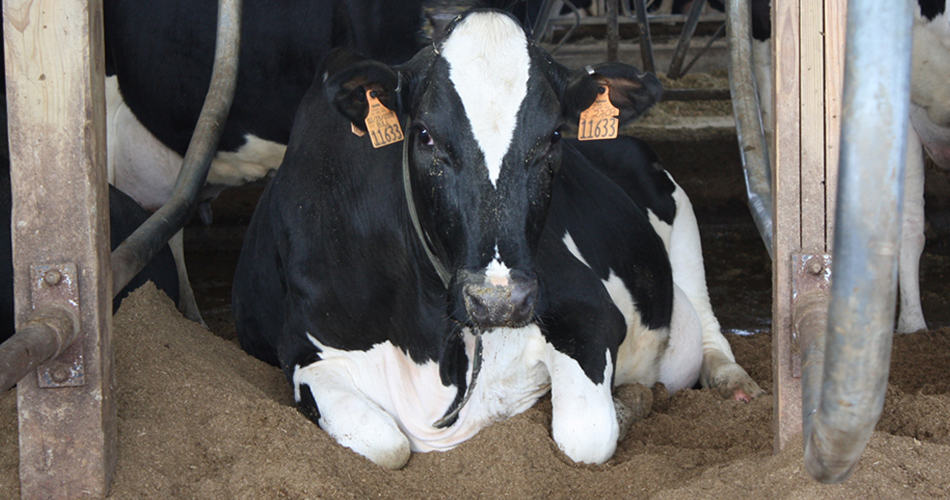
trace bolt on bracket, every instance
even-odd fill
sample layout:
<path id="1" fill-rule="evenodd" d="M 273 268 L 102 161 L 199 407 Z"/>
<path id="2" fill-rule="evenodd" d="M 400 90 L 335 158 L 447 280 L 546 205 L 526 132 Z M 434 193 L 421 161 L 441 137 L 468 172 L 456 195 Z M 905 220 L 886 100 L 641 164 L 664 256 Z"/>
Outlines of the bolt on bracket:
<path id="1" fill-rule="evenodd" d="M 34 312 L 50 307 L 58 307 L 71 312 L 78 327 L 80 315 L 79 306 L 79 283 L 76 263 L 57 263 L 55 264 L 35 264 L 30 266 L 31 288 L 31 305 Z M 81 336 L 77 337 L 71 344 L 63 347 L 57 356 L 37 367 L 38 385 L 44 388 L 69 387 L 81 386 L 85 384 L 85 374 Z"/>

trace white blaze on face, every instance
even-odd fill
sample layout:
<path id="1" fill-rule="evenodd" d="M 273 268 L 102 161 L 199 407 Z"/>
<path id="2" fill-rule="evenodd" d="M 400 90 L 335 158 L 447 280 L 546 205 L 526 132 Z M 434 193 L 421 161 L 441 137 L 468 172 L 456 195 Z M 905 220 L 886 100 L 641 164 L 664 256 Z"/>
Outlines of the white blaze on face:
<path id="1" fill-rule="evenodd" d="M 526 93 L 530 62 L 526 38 L 521 27 L 509 16 L 491 12 L 477 12 L 469 15 L 456 26 L 443 44 L 442 55 L 449 64 L 449 78 L 461 100 L 476 140 L 483 154 L 490 181 L 494 186 L 500 174 L 503 159 L 510 145 L 516 123 L 517 114 Z"/>
<path id="2" fill-rule="evenodd" d="M 495 286 L 506 286 L 509 284 L 510 270 L 502 261 L 497 246 L 495 248 L 495 254 L 493 259 L 486 268 L 485 275 L 488 281 Z"/>

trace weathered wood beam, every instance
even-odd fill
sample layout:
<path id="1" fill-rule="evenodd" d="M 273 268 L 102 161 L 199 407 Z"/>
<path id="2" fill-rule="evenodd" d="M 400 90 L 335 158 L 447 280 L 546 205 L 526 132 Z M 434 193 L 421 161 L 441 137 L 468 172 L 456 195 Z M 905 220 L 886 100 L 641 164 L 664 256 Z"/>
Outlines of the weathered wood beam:
<path id="1" fill-rule="evenodd" d="M 108 493 L 115 462 L 116 418 L 111 330 L 111 278 L 106 167 L 102 0 L 3 0 L 3 16 L 12 190 L 12 224 L 16 320 L 18 329 L 28 321 L 34 310 L 49 306 L 75 307 L 80 326 L 77 340 L 61 354 L 19 382 L 18 394 L 21 496 L 25 498 L 55 498 L 102 497 Z"/>

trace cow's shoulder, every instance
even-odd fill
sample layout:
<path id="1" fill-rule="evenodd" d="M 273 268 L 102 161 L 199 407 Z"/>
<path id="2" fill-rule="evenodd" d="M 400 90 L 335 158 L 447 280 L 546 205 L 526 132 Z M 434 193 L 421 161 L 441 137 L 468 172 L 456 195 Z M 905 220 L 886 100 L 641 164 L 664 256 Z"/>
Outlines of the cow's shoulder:
<path id="1" fill-rule="evenodd" d="M 650 328 L 668 327 L 672 308 L 672 272 L 663 241 L 654 229 L 644 208 L 638 205 L 624 189 L 592 164 L 585 156 L 570 148 L 565 148 L 564 160 L 553 187 L 551 210 L 541 247 L 546 257 L 541 264 L 548 267 L 542 273 L 556 278 L 548 280 L 544 290 L 551 294 L 550 287 L 557 287 L 560 294 L 585 294 L 585 300 L 602 300 L 609 286 L 622 286 L 630 296 L 644 325 Z M 569 271 L 588 278 L 581 281 L 576 277 L 571 280 L 561 280 Z"/>

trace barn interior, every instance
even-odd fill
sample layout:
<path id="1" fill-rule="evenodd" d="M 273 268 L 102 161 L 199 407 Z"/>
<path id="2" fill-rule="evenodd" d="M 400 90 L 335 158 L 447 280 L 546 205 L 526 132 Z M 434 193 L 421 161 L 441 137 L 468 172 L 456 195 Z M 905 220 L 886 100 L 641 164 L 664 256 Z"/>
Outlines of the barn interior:
<path id="1" fill-rule="evenodd" d="M 623 132 L 646 140 L 690 197 L 698 218 L 711 303 L 739 362 L 767 393 L 750 403 L 723 400 L 711 390 L 696 388 L 669 395 L 662 388 L 626 391 L 625 397 L 652 398 L 652 411 L 633 424 L 606 465 L 576 465 L 560 452 L 550 436 L 551 402 L 547 397 L 521 415 L 495 424 L 453 450 L 441 453 L 415 453 L 404 470 L 386 471 L 337 444 L 296 409 L 280 370 L 246 355 L 238 346 L 230 307 L 231 282 L 245 230 L 267 179 L 224 191 L 212 204 L 213 222 L 208 226 L 195 217 L 184 228 L 186 259 L 197 302 L 207 328 L 183 318 L 169 299 L 149 284 L 129 296 L 113 319 L 118 413 L 118 458 L 111 496 L 115 498 L 167 497 L 208 498 L 330 498 L 405 497 L 634 498 L 757 497 L 770 498 L 943 497 L 950 488 L 950 220 L 950 176 L 928 161 L 925 181 L 926 245 L 920 264 L 921 298 L 929 331 L 895 336 L 884 410 L 869 444 L 850 478 L 840 486 L 816 483 L 803 468 L 801 438 L 773 454 L 772 263 L 749 211 L 731 103 L 726 42 L 713 38 L 724 17 L 708 6 L 698 25 L 687 60 L 708 43 L 710 48 L 683 77 L 673 79 L 664 74 L 683 25 L 682 18 L 652 23 L 658 71 L 666 88 L 710 90 L 715 99 L 662 102 Z M 0 393 L 0 491 L 19 496 L 16 392 Z M 604 58 L 605 26 L 590 22 L 569 35 L 554 56 L 569 67 Z M 620 23 L 619 60 L 640 64 L 635 20 Z M 462 2 L 430 1 L 430 23 L 451 17 Z M 568 24 L 554 28 L 544 45 L 552 50 L 567 32 Z"/>

